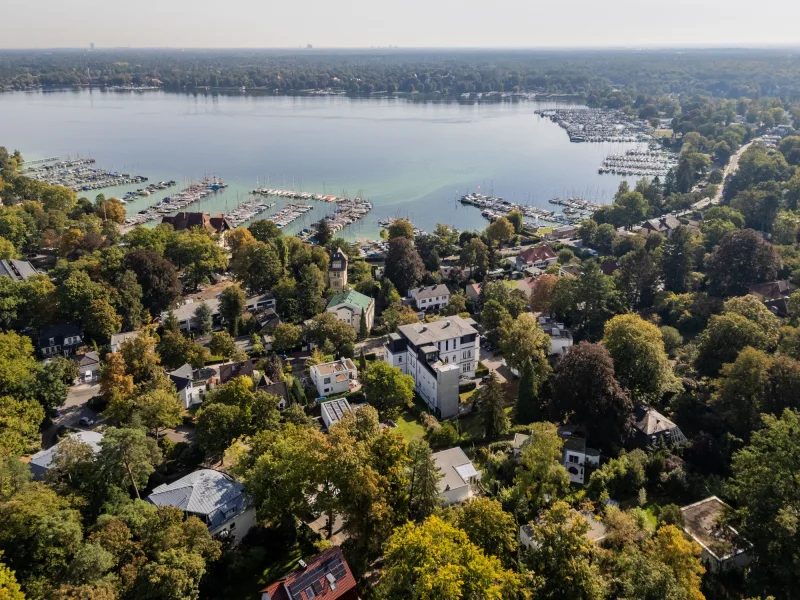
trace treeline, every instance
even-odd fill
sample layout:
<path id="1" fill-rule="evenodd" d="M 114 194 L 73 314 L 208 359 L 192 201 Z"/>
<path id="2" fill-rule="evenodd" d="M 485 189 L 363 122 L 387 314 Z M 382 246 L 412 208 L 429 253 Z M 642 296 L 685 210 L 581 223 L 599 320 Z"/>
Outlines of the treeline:
<path id="1" fill-rule="evenodd" d="M 789 99 L 800 98 L 800 62 L 777 50 L 604 51 L 487 51 L 423 50 L 318 51 L 312 50 L 282 51 L 224 50 L 208 51 L 126 50 L 91 51 L 0 51 L 0 88 L 17 90 L 84 85 L 157 85 L 169 90 L 184 91 L 202 88 L 255 88 L 277 93 L 296 93 L 310 90 L 337 89 L 355 96 L 376 93 L 418 93 L 451 96 L 467 93 L 506 92 L 540 92 L 581 96 L 594 103 L 617 107 L 632 103 L 637 94 L 699 94 L 728 98 L 779 96 Z"/>

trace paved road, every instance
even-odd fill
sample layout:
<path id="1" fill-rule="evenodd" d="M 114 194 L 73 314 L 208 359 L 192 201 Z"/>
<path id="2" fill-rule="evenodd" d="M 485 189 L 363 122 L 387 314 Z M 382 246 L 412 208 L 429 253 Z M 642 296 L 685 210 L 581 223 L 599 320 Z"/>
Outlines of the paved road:
<path id="1" fill-rule="evenodd" d="M 89 399 L 99 393 L 99 384 L 81 384 L 70 387 L 67 398 L 64 406 L 60 408 L 58 414 L 53 420 L 53 425 L 43 432 L 43 447 L 47 448 L 55 442 L 55 437 L 59 428 L 63 426 L 79 429 L 86 429 L 78 426 L 78 422 L 81 417 L 87 417 L 97 421 L 98 417 L 97 413 L 88 407 L 87 403 Z"/>
<path id="2" fill-rule="evenodd" d="M 723 183 L 718 186 L 717 192 L 714 198 L 701 200 L 691 207 L 696 210 L 700 210 L 712 205 L 718 205 L 722 200 L 725 180 L 738 170 L 739 162 L 741 157 L 757 139 L 754 139 L 741 147 L 730 159 L 723 172 Z"/>

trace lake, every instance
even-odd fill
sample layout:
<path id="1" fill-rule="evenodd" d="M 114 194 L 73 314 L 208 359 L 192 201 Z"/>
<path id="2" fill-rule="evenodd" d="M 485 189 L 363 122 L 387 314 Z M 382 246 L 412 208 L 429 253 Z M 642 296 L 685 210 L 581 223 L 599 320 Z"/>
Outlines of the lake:
<path id="1" fill-rule="evenodd" d="M 534 102 L 494 104 L 413 103 L 400 99 L 353 99 L 342 97 L 288 97 L 189 95 L 158 92 L 126 93 L 84 90 L 80 91 L 0 93 L 0 145 L 21 150 L 28 160 L 51 156 L 96 158 L 96 167 L 147 176 L 151 181 L 176 180 L 179 186 L 212 174 L 222 177 L 230 187 L 186 209 L 214 213 L 229 211 L 258 185 L 351 196 L 361 193 L 375 207 L 363 221 L 344 230 L 345 238 L 376 237 L 383 219 L 407 216 L 420 229 L 431 231 L 437 223 L 447 223 L 461 229 L 483 229 L 487 223 L 477 208 L 462 206 L 456 199 L 468 191 L 483 191 L 513 201 L 553 209 L 549 198 L 577 196 L 608 203 L 624 177 L 597 174 L 605 155 L 621 152 L 638 144 L 604 143 L 571 143 L 564 129 L 533 112 L 557 104 Z M 316 208 L 288 229 L 293 233 L 334 209 L 331 205 L 312 201 Z M 173 188 L 127 204 L 128 212 L 137 212 L 177 189 Z M 110 197 L 141 186 L 124 186 L 101 191 Z M 264 218 L 291 201 L 276 199 L 276 208 L 261 214 Z"/>

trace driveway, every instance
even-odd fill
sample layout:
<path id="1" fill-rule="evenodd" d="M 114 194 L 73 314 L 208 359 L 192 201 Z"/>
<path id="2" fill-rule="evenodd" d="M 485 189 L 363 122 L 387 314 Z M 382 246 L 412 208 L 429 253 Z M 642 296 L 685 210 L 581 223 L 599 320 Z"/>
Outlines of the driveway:
<path id="1" fill-rule="evenodd" d="M 99 394 L 100 390 L 99 384 L 80 384 L 70 387 L 65 405 L 58 409 L 58 414 L 53 420 L 53 425 L 43 432 L 43 447 L 47 448 L 55 442 L 55 437 L 59 428 L 64 426 L 76 429 L 88 429 L 77 425 L 81 417 L 87 417 L 97 421 L 98 417 L 97 413 L 89 408 L 87 403 L 90 398 Z"/>
<path id="2" fill-rule="evenodd" d="M 495 373 L 501 383 L 505 383 L 513 378 L 513 375 L 505 364 L 505 360 L 501 357 L 496 357 L 491 350 L 489 351 L 482 348 L 480 352 L 480 360 L 490 371 Z"/>

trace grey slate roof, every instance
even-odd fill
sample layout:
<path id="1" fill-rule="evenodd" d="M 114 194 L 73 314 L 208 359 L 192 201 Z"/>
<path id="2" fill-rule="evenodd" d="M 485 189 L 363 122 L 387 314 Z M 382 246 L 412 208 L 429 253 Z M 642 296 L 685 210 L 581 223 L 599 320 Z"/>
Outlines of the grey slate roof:
<path id="1" fill-rule="evenodd" d="M 30 464 L 31 468 L 35 475 L 43 474 L 46 470 L 50 468 L 54 455 L 61 442 L 48 449 L 38 452 L 31 457 Z M 68 437 L 72 439 L 89 445 L 95 454 L 100 450 L 100 442 L 103 438 L 103 434 L 93 431 L 83 431 L 71 434 Z"/>
<path id="2" fill-rule="evenodd" d="M 37 274 L 38 272 L 30 262 L 12 259 L 7 260 L 0 260 L 0 276 L 7 276 L 17 281 L 22 281 L 27 279 L 32 276 Z"/>
<path id="3" fill-rule="evenodd" d="M 472 466 L 471 461 L 460 447 L 455 447 L 434 453 L 433 452 L 432 457 L 437 467 L 442 474 L 442 478 L 438 482 L 439 492 L 461 488 L 470 484 L 459 474 L 456 468 L 466 464 Z"/>
<path id="4" fill-rule="evenodd" d="M 419 347 L 429 344 L 434 344 L 445 340 L 472 334 L 477 334 L 477 330 L 461 317 L 457 316 L 450 316 L 445 319 L 441 319 L 427 324 L 419 323 L 401 326 L 397 330 L 410 341 L 414 346 Z"/>
<path id="5" fill-rule="evenodd" d="M 450 292 L 446 285 L 442 284 L 434 286 L 427 286 L 413 289 L 409 291 L 409 296 L 418 299 L 427 299 L 445 296 L 449 296 Z"/>
<path id="6" fill-rule="evenodd" d="M 205 517 L 208 527 L 214 529 L 249 507 L 249 500 L 244 491 L 244 486 L 223 473 L 209 469 L 200 469 L 170 484 L 163 484 L 155 488 L 146 500 L 157 506 L 173 506 L 185 512 Z"/>

